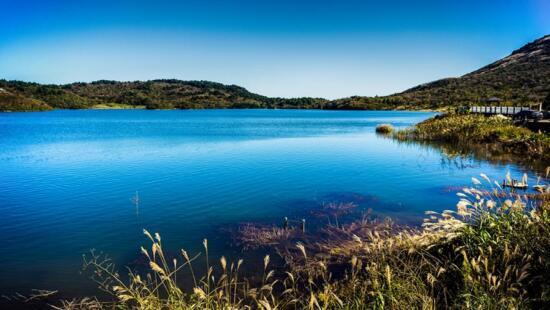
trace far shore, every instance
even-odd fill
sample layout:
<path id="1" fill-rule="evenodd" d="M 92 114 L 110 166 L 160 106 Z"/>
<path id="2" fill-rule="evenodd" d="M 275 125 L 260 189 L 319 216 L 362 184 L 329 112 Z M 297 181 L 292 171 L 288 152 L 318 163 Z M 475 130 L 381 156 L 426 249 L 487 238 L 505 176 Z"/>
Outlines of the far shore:
<path id="1" fill-rule="evenodd" d="M 163 111 L 176 110 L 305 110 L 328 111 L 395 111 L 418 112 L 436 112 L 441 113 L 448 112 L 450 108 L 426 109 L 402 109 L 399 107 L 395 109 L 326 109 L 306 108 L 308 109 L 290 108 L 219 108 L 211 108 L 189 109 L 166 108 L 166 109 L 161 108 L 157 109 L 148 109 L 143 105 L 133 105 L 112 103 L 114 104 L 97 104 L 88 108 L 74 109 L 60 109 L 38 110 L 30 110 L 16 111 L 8 110 L 0 111 L 0 113 L 12 113 L 19 112 L 17 113 L 35 112 L 47 112 L 65 110 L 63 111 L 80 110 L 149 110 L 154 111 L 159 110 Z"/>

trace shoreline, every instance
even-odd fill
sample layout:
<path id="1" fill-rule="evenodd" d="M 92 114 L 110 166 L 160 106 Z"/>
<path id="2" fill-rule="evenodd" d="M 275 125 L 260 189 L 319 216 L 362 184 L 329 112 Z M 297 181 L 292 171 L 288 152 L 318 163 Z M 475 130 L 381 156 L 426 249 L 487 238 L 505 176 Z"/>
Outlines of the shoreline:
<path id="1" fill-rule="evenodd" d="M 98 110 L 138 110 L 161 111 L 185 111 L 190 110 L 190 111 L 213 110 L 302 110 L 325 111 L 392 111 L 415 112 L 426 112 L 443 113 L 447 111 L 447 108 L 437 109 L 329 109 L 307 108 L 231 108 L 196 108 L 182 109 L 174 108 L 148 109 L 144 106 L 134 106 L 126 105 L 120 106 L 98 105 L 93 107 L 78 109 L 60 109 L 38 110 L 34 110 L 14 111 L 12 110 L 0 111 L 0 113 L 18 113 L 41 112 L 66 111 Z"/>
<path id="2" fill-rule="evenodd" d="M 432 146 L 451 156 L 472 157 L 491 161 L 516 163 L 540 172 L 550 167 L 550 134 L 543 132 L 534 132 L 526 127 L 518 125 L 507 118 L 489 117 L 473 114 L 441 114 L 416 124 L 410 128 L 400 130 L 392 134 L 392 138 L 402 142 L 418 143 Z"/>

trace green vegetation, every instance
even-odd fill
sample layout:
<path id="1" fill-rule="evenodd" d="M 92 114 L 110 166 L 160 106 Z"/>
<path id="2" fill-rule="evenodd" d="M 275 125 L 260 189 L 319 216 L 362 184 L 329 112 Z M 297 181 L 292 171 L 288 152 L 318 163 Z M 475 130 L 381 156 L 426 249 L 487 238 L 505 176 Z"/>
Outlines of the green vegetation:
<path id="1" fill-rule="evenodd" d="M 425 109 L 438 110 L 461 106 L 478 104 L 488 98 L 496 96 L 504 100 L 503 105 L 515 105 L 538 104 L 546 100 L 547 107 L 550 94 L 550 34 L 515 51 L 509 56 L 478 70 L 458 78 L 448 78 L 421 85 L 399 93 L 387 96 L 366 97 L 356 96 L 331 101 L 321 98 L 272 98 L 252 93 L 241 87 L 205 81 L 183 81 L 172 79 L 126 82 L 102 80 L 90 83 L 75 83 L 63 85 L 46 85 L 17 81 L 0 80 L 0 88 L 18 96 L 18 101 L 8 97 L 0 97 L 0 111 L 7 110 L 21 111 L 36 110 L 39 105 L 45 109 L 81 109 L 103 104 L 119 104 L 129 106 L 144 106 L 149 109 L 199 109 L 222 108 L 263 108 L 353 110 L 372 110 L 405 109 L 414 110 Z"/>
<path id="2" fill-rule="evenodd" d="M 270 98 L 252 93 L 239 86 L 202 81 L 161 80 L 126 82 L 107 81 L 103 80 L 90 83 L 76 83 L 64 85 L 45 85 L 16 81 L 0 80 L 0 87 L 26 100 L 34 102 L 48 109 L 123 108 L 172 109 L 201 109 L 224 108 L 304 108 L 321 109 L 327 100 L 319 98 Z M 7 109 L 25 111 L 32 110 L 29 105 L 7 98 L 0 97 L 0 112 Z"/>
<path id="3" fill-rule="evenodd" d="M 416 125 L 413 128 L 397 132 L 395 137 L 401 140 L 409 140 L 447 143 L 469 147 L 483 145 L 487 151 L 495 154 L 506 153 L 517 155 L 544 163 L 550 162 L 550 135 L 543 133 L 535 133 L 526 128 L 515 125 L 510 119 L 500 116 L 487 117 L 475 114 L 444 114 L 427 120 Z"/>
<path id="4" fill-rule="evenodd" d="M 417 86 L 400 93 L 384 97 L 352 97 L 337 100 L 331 103 L 340 108 L 359 109 L 366 106 L 372 109 L 392 106 L 397 109 L 435 109 L 482 104 L 487 98 L 496 97 L 503 99 L 503 105 L 512 105 L 521 106 L 540 103 L 550 96 L 550 34 L 522 47 L 506 57 L 480 69 L 457 78 L 447 78 Z"/>
<path id="5" fill-rule="evenodd" d="M 27 98 L 17 94 L 14 94 L 5 90 L 2 88 L 0 88 L 0 111 L 38 111 L 51 110 L 52 108 L 46 104 L 38 100 Z"/>
<path id="6" fill-rule="evenodd" d="M 391 134 L 394 130 L 393 126 L 390 124 L 379 124 L 381 125 L 377 125 L 375 130 L 377 133 L 384 134 Z"/>
<path id="7" fill-rule="evenodd" d="M 540 308 L 550 302 L 550 265 L 550 190 L 536 195 L 521 195 L 506 191 L 482 174 L 481 179 L 471 178 L 475 186 L 462 190 L 456 211 L 446 210 L 440 214 L 428 211 L 422 228 L 407 228 L 388 221 L 363 220 L 340 224 L 328 224 L 314 234 L 309 234 L 296 227 L 250 226 L 240 230 L 241 241 L 250 248 L 258 248 L 277 253 L 283 263 L 272 262 L 270 254 L 264 257 L 262 266 L 254 277 L 243 277 L 243 259 L 232 263 L 223 257 L 213 262 L 208 256 L 208 241 L 204 240 L 204 255 L 191 255 L 182 249 L 178 257 L 167 257 L 160 235 L 143 230 L 152 247 L 140 249 L 150 268 L 145 274 L 130 270 L 127 279 L 119 274 L 109 258 L 93 253 L 85 257 L 85 268 L 92 271 L 92 278 L 106 291 L 113 295 L 114 301 L 103 302 L 93 298 L 62 302 L 60 309 L 249 309 L 433 309 L 437 308 L 482 309 Z M 348 212 L 351 205 L 326 207 L 333 212 Z M 205 275 L 199 276 L 199 266 L 205 266 Z M 185 290 L 181 284 L 186 281 L 192 286 Z"/>

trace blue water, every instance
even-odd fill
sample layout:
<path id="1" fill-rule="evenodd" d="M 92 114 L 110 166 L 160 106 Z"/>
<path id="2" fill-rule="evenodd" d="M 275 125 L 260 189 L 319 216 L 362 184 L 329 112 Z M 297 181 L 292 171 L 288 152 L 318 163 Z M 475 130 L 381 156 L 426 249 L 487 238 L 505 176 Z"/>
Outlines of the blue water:
<path id="1" fill-rule="evenodd" d="M 351 194 L 377 198 L 366 201 L 378 216 L 390 216 L 407 223 L 419 223 L 424 210 L 453 209 L 457 199 L 455 193 L 445 188 L 468 185 L 471 177 L 483 172 L 498 180 L 509 170 L 517 176 L 521 173 L 519 167 L 472 161 L 460 167 L 450 162 L 436 149 L 415 144 L 404 144 L 375 135 L 374 129 L 377 124 L 390 123 L 398 127 L 406 127 L 430 117 L 433 113 L 413 112 L 250 110 L 162 111 L 122 110 L 86 110 L 34 113 L 0 113 L 0 293 L 25 292 L 32 288 L 59 290 L 69 295 L 87 294 L 95 287 L 80 271 L 83 253 L 93 248 L 107 252 L 122 266 L 137 259 L 139 246 L 148 244 L 141 233 L 143 228 L 160 232 L 168 247 L 199 251 L 202 239 L 209 238 L 214 256 L 232 250 L 226 228 L 247 221 L 279 222 L 282 216 L 298 214 L 303 206 L 336 199 Z M 138 210 L 131 200 L 137 190 L 141 200 Z"/>

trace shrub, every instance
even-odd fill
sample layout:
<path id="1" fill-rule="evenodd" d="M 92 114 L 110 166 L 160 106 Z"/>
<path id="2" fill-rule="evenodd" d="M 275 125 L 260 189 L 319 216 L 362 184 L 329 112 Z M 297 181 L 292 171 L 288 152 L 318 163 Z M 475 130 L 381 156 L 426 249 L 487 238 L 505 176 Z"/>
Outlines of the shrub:
<path id="1" fill-rule="evenodd" d="M 376 129 L 376 133 L 385 134 L 390 134 L 394 131 L 394 127 L 390 124 L 379 124 L 381 125 L 377 125 L 375 131 Z"/>

